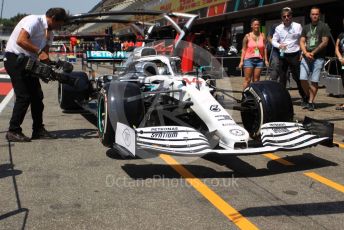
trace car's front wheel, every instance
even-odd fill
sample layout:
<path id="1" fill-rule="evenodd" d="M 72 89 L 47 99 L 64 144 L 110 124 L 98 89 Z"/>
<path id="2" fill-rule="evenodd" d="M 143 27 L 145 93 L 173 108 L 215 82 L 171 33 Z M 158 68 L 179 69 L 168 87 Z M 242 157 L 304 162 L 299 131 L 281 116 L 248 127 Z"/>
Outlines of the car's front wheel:
<path id="1" fill-rule="evenodd" d="M 247 130 L 252 138 L 258 138 L 260 135 L 260 131 L 261 127 L 264 123 L 273 122 L 285 122 L 293 120 L 293 107 L 290 95 L 288 91 L 280 83 L 272 81 L 260 81 L 252 83 L 244 90 L 242 103 L 241 105 L 243 109 L 241 113 L 242 120 L 244 128 Z"/>
<path id="2" fill-rule="evenodd" d="M 98 134 L 101 142 L 104 146 L 108 147 L 112 147 L 115 140 L 115 135 L 114 131 L 110 122 L 108 110 L 107 96 L 106 92 L 102 92 L 104 93 L 101 93 L 98 99 L 97 120 Z"/>

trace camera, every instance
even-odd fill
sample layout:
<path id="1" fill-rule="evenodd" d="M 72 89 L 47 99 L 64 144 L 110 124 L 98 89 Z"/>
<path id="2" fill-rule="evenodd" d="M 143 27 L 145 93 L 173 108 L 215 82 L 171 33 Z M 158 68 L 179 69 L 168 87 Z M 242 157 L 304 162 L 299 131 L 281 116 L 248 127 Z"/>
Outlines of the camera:
<path id="1" fill-rule="evenodd" d="M 41 62 L 30 57 L 20 54 L 17 59 L 17 65 L 24 67 L 24 71 L 31 76 L 39 78 L 46 83 L 50 81 L 58 81 L 61 83 L 68 84 L 74 86 L 76 83 L 76 79 L 69 77 L 71 76 L 67 75 L 73 71 L 73 66 L 71 63 L 59 60 L 58 62 L 50 61 L 49 64 Z"/>

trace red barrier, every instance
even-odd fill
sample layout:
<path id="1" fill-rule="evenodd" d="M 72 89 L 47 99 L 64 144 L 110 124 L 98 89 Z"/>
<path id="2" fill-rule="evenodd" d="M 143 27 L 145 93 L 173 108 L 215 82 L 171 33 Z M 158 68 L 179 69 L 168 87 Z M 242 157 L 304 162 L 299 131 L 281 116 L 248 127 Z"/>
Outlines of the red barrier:
<path id="1" fill-rule="evenodd" d="M 12 84 L 9 82 L 0 82 L 0 95 L 4 96 L 8 94 L 10 92 L 12 88 Z"/>

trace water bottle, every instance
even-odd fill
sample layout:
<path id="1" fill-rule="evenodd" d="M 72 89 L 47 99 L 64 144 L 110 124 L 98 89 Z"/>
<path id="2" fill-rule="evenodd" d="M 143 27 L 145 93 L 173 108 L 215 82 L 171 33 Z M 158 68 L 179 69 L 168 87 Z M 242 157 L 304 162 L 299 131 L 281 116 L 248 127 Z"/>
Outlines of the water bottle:
<path id="1" fill-rule="evenodd" d="M 284 52 L 285 50 L 284 49 L 280 49 L 280 57 L 283 58 L 284 56 Z"/>

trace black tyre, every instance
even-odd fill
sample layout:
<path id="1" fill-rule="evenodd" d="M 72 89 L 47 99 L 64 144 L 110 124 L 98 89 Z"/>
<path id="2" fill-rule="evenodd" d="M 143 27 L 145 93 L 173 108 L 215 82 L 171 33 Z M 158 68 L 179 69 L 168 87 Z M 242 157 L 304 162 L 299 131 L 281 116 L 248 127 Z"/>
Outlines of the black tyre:
<path id="1" fill-rule="evenodd" d="M 102 144 L 107 147 L 112 147 L 115 139 L 115 134 L 109 118 L 107 96 L 105 92 L 101 93 L 98 99 L 97 120 L 98 134 Z"/>
<path id="2" fill-rule="evenodd" d="M 260 130 L 261 126 L 265 123 L 272 122 L 285 122 L 293 120 L 293 107 L 290 95 L 289 93 L 280 83 L 272 81 L 259 81 L 259 82 L 250 83 L 249 87 L 244 90 L 243 94 L 242 107 L 244 108 L 241 113 L 242 120 L 244 128 L 248 131 L 251 137 L 257 139 L 260 135 Z"/>
<path id="3" fill-rule="evenodd" d="M 98 101 L 98 128 L 99 136 L 103 145 L 109 147 L 113 147 L 115 142 L 115 136 L 117 124 L 119 122 L 127 125 L 131 127 L 138 127 L 140 124 L 144 116 L 144 106 L 143 101 L 141 97 L 141 91 L 138 85 L 134 83 L 125 82 L 116 82 L 112 82 L 108 88 L 107 87 L 108 93 L 102 93 Z M 115 98 L 111 101 L 108 101 L 107 98 Z"/>
<path id="4" fill-rule="evenodd" d="M 88 78 L 86 73 L 82 72 L 71 72 L 73 73 L 66 74 L 70 78 L 75 79 L 75 86 L 71 85 L 62 83 L 59 83 L 58 90 L 58 102 L 60 106 L 61 109 L 66 110 L 71 110 L 80 109 L 80 105 L 76 102 L 80 102 L 86 99 L 88 99 L 89 93 L 89 83 Z"/>

